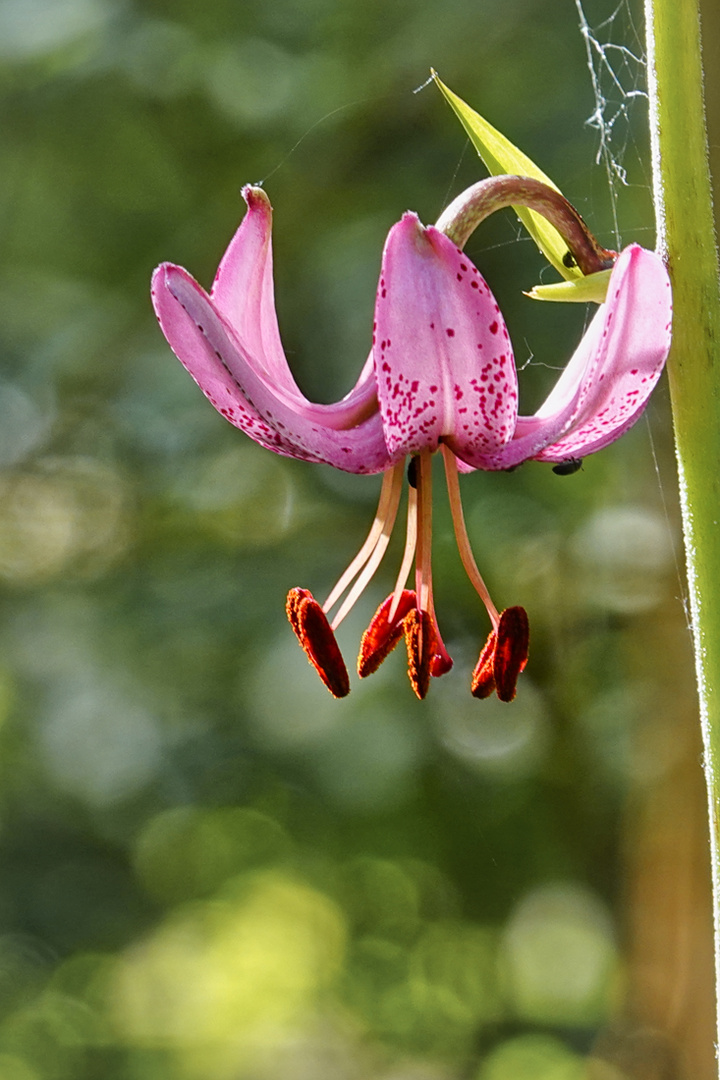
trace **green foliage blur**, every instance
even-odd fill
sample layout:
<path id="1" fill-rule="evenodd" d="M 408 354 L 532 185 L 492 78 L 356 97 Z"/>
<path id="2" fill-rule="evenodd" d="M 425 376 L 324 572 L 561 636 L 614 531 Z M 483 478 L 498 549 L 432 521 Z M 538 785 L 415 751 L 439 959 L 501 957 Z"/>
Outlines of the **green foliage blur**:
<path id="1" fill-rule="evenodd" d="M 0 344 L 0 1078 L 8 1080 L 580 1080 L 626 1009 L 635 980 L 633 926 L 652 924 L 652 888 L 638 917 L 633 813 L 672 785 L 684 710 L 693 719 L 668 416 L 663 387 L 631 434 L 565 478 L 540 465 L 462 480 L 469 531 L 481 569 L 499 606 L 524 604 L 531 618 L 531 661 L 513 706 L 470 698 L 469 676 L 489 626 L 459 563 L 443 493 L 437 500 L 434 560 L 438 614 L 456 668 L 419 704 L 410 692 L 400 648 L 374 677 L 333 702 L 298 649 L 283 612 L 286 590 L 300 584 L 323 597 L 358 548 L 372 519 L 379 482 L 276 457 L 253 444 L 216 414 L 168 349 L 149 307 L 149 274 L 164 259 L 185 265 L 206 287 L 243 212 L 241 185 L 262 181 L 275 208 L 276 293 L 286 353 L 307 395 L 328 402 L 349 390 L 368 351 L 380 254 L 387 231 L 407 208 L 432 223 L 447 201 L 484 172 L 434 86 L 415 93 L 431 68 L 549 173 L 607 246 L 616 242 L 607 172 L 596 160 L 599 133 L 585 122 L 597 106 L 572 0 L 367 0 L 0 0 L 0 90 L 2 109 Z M 509 211 L 483 225 L 467 247 L 504 307 L 521 372 L 524 412 L 537 405 L 576 345 L 586 311 L 530 301 L 521 292 L 552 275 Z M 645 104 L 641 96 L 621 98 L 612 143 L 628 184 L 614 180 L 622 239 L 653 246 Z M 402 549 L 397 537 L 380 574 L 338 635 L 349 659 L 376 604 L 390 590 Z M 599 35 L 639 52 L 636 6 L 623 5 Z M 627 90 L 643 89 L 643 65 L 616 53 Z M 590 25 L 600 26 L 617 4 L 587 0 Z M 602 1078 L 632 1077 L 618 1057 Z M 658 1017 L 637 1006 L 647 1031 Z M 679 819 L 695 796 L 676 798 Z"/>

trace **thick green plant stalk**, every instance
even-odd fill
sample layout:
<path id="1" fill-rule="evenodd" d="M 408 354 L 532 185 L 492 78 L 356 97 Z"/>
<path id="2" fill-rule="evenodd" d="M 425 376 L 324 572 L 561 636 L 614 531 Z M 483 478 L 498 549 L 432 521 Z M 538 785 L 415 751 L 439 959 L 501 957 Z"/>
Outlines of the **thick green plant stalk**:
<path id="1" fill-rule="evenodd" d="M 713 216 L 702 83 L 698 0 L 645 0 L 653 170 L 659 251 L 666 256 L 673 285 L 674 305 L 673 343 L 668 368 L 677 456 L 704 749 L 704 764 L 709 803 L 715 934 L 716 985 L 720 987 L 720 469 L 718 459 L 720 432 L 720 282 Z"/>

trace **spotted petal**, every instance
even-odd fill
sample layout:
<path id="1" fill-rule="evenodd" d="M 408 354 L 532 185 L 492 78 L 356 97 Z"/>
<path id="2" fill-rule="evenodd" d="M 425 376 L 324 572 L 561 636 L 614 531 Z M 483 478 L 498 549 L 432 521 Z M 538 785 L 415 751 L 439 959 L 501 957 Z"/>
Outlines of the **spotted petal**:
<path id="1" fill-rule="evenodd" d="M 471 261 L 434 227 L 423 228 L 415 214 L 408 213 L 391 231 L 386 242 L 377 297 L 374 353 L 378 395 L 388 449 L 394 458 L 426 448 L 436 449 L 441 439 L 461 458 L 499 451 L 512 437 L 517 414 L 517 378 L 507 330 L 492 293 Z"/>
<path id="2" fill-rule="evenodd" d="M 270 383 L 260 362 L 248 350 L 217 310 L 210 298 L 186 271 L 170 264 L 163 264 L 154 273 L 152 290 L 154 306 L 163 331 L 174 352 L 218 411 L 262 446 L 287 456 L 329 464 L 349 472 L 370 473 L 382 471 L 389 463 L 380 416 L 377 412 L 348 430 L 341 430 L 319 423 L 313 411 L 283 389 Z"/>
<path id="3" fill-rule="evenodd" d="M 530 458 L 556 462 L 573 457 L 581 458 L 602 448 L 618 438 L 638 419 L 662 371 L 670 346 L 672 314 L 671 287 L 667 272 L 659 255 L 632 244 L 621 253 L 612 272 L 606 302 L 601 305 L 578 347 L 546 401 L 532 417 L 519 416 L 514 439 L 499 453 L 472 463 L 486 469 L 504 469 Z"/>
<path id="4" fill-rule="evenodd" d="M 562 385 L 565 372 L 555 388 L 561 408 L 563 397 L 575 400 L 575 411 L 567 433 L 537 455 L 539 460 L 558 461 L 568 457 L 581 457 L 601 449 L 618 438 L 636 422 L 660 376 L 670 349 L 672 321 L 672 296 L 670 280 L 661 258 L 653 252 L 632 244 L 620 256 L 611 278 L 596 355 L 583 376 L 571 372 L 566 387 Z M 600 323 L 599 312 L 594 319 Z"/>

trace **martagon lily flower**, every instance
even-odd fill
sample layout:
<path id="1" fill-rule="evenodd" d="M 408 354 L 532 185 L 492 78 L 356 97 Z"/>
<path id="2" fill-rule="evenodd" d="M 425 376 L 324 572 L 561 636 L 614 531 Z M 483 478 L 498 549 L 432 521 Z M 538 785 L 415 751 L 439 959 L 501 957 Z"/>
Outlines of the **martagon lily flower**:
<path id="1" fill-rule="evenodd" d="M 424 226 L 409 212 L 390 230 L 384 248 L 376 300 L 372 350 L 353 389 L 335 405 L 314 404 L 302 394 L 292 376 L 281 345 L 273 294 L 270 203 L 262 188 L 247 186 L 243 191 L 248 210 L 222 260 L 208 295 L 182 267 L 165 262 L 154 273 L 151 296 L 160 325 L 171 347 L 216 409 L 262 447 L 295 459 L 325 463 L 350 473 L 384 473 L 377 513 L 364 545 L 321 606 L 306 588 L 292 588 L 287 599 L 287 616 L 309 659 L 333 696 L 349 693 L 349 678 L 334 633 L 368 584 L 384 556 L 398 512 L 405 476 L 409 479 L 406 542 L 395 587 L 373 617 L 361 643 L 357 669 L 361 678 L 372 673 L 404 636 L 411 684 L 419 699 L 426 695 L 430 681 L 453 666 L 438 627 L 432 587 L 432 455 L 441 453 L 460 558 L 490 618 L 491 630 L 472 676 L 472 695 L 512 700 L 528 654 L 528 618 L 520 605 L 497 610 L 473 558 L 460 499 L 458 472 L 511 469 L 530 459 L 553 463 L 558 473 L 574 472 L 581 459 L 614 441 L 638 419 L 662 370 L 671 342 L 671 294 L 668 276 L 660 256 L 633 243 L 618 255 L 600 248 L 574 209 L 555 191 L 535 179 L 496 176 L 471 187 L 448 208 L 436 226 Z M 526 205 L 545 215 L 568 242 L 568 259 L 586 274 L 612 268 L 606 297 L 546 401 L 532 416 L 519 416 L 517 374 L 508 332 L 490 288 L 461 248 L 472 230 L 490 212 L 508 205 Z M 406 588 L 414 564 L 414 588 Z"/>

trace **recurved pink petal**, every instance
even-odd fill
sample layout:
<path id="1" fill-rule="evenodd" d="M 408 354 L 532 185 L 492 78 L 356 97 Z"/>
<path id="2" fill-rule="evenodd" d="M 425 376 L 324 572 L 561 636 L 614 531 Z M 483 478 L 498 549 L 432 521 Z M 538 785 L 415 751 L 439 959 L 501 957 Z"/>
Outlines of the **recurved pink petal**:
<path id="1" fill-rule="evenodd" d="M 668 276 L 659 255 L 632 244 L 619 255 L 611 276 L 606 302 L 600 306 L 574 354 L 547 399 L 534 415 L 518 417 L 514 439 L 498 453 L 471 460 L 471 464 L 484 469 L 507 469 L 527 459 L 558 461 L 595 452 L 616 439 L 638 419 L 662 371 L 670 346 L 672 312 L 671 289 Z"/>
<path id="2" fill-rule="evenodd" d="M 508 333 L 492 293 L 471 261 L 443 234 L 433 227 L 423 228 L 415 214 L 408 213 L 391 230 L 385 246 L 376 303 L 376 321 L 373 345 L 378 394 L 388 448 L 393 459 L 428 448 L 435 449 L 442 438 L 461 459 L 471 461 L 472 454 L 489 454 L 502 448 L 513 435 L 517 413 L 517 379 Z"/>
<path id="3" fill-rule="evenodd" d="M 538 460 L 557 461 L 570 457 L 582 457 L 601 449 L 618 438 L 638 420 L 662 371 L 670 349 L 672 321 L 672 298 L 671 285 L 663 260 L 655 253 L 631 244 L 619 257 L 611 278 L 607 300 L 595 317 L 598 325 L 594 332 L 597 343 L 594 355 L 576 389 L 574 415 L 565 435 L 537 454 Z"/>
<path id="4" fill-rule="evenodd" d="M 154 272 L 152 290 L 153 303 L 164 334 L 175 353 L 216 409 L 232 423 L 260 444 L 286 456 L 330 464 L 337 468 L 353 473 L 372 473 L 384 470 L 389 462 L 378 411 L 349 430 L 340 430 L 318 423 L 312 412 L 283 390 L 270 384 L 259 365 L 227 324 L 204 291 L 184 269 L 164 263 Z"/>
<path id="5" fill-rule="evenodd" d="M 272 208 L 268 197 L 261 188 L 248 185 L 241 191 L 248 208 L 244 218 L 224 254 L 217 271 L 210 295 L 216 308 L 231 327 L 250 354 L 257 358 L 267 376 L 278 386 L 291 393 L 299 392 L 288 366 L 281 343 L 274 300 L 272 253 Z"/>
<path id="6" fill-rule="evenodd" d="M 371 414 L 377 407 L 376 383 L 371 358 L 366 363 L 355 386 L 342 400 L 331 406 L 312 403 L 302 394 L 288 366 L 280 338 L 274 298 L 272 247 L 272 207 L 264 189 L 247 185 L 242 193 L 249 209 L 221 260 L 210 294 L 213 303 L 244 347 L 258 370 L 274 386 L 284 391 L 289 397 L 310 409 L 317 422 L 339 430 L 351 427 Z"/>

